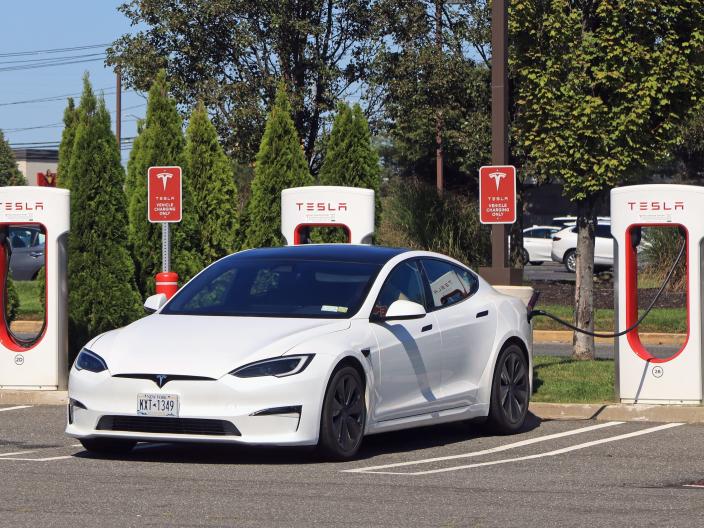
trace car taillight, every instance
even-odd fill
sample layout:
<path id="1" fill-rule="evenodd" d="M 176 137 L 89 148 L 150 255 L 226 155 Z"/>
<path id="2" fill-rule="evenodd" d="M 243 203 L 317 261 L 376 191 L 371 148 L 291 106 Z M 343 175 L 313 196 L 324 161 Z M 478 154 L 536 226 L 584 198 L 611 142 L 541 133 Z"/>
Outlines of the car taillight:
<path id="1" fill-rule="evenodd" d="M 561 240 L 561 238 L 556 236 L 557 237 L 553 237 L 552 239 L 553 241 L 557 241 Z"/>

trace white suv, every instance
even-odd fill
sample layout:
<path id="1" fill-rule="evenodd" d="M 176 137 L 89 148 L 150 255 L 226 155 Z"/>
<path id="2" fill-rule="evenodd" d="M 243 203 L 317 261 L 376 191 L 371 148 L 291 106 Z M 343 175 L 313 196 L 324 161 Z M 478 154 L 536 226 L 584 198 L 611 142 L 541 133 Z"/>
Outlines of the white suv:
<path id="1" fill-rule="evenodd" d="M 532 265 L 540 265 L 544 262 L 551 262 L 552 236 L 562 228 L 553 226 L 537 226 L 535 225 L 523 230 L 523 258 L 524 262 L 528 262 Z"/>
<path id="2" fill-rule="evenodd" d="M 552 241 L 551 257 L 553 261 L 563 263 L 568 271 L 576 272 L 577 226 L 570 226 L 554 234 Z M 595 236 L 595 243 L 594 262 L 595 266 L 606 267 L 613 267 L 614 260 L 613 249 L 613 242 L 610 223 L 600 223 L 596 225 Z"/>

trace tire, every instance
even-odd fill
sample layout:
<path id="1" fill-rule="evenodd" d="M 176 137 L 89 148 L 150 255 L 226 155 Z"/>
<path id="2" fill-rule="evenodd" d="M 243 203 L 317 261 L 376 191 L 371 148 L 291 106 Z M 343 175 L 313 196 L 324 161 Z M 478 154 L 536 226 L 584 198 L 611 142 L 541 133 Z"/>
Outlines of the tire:
<path id="1" fill-rule="evenodd" d="M 500 352 L 496 365 L 492 385 L 490 408 L 487 424 L 492 431 L 501 434 L 511 434 L 520 430 L 523 426 L 527 412 L 530 396 L 528 364 L 522 349 L 518 345 L 510 344 Z"/>
<path id="2" fill-rule="evenodd" d="M 576 251 L 572 249 L 566 252 L 563 259 L 564 264 L 567 271 L 572 273 L 576 273 Z"/>
<path id="3" fill-rule="evenodd" d="M 521 254 L 521 258 L 523 262 L 523 265 L 525 265 L 529 263 L 530 262 L 530 264 L 534 264 L 531 262 L 529 260 L 529 255 L 528 251 L 524 248 L 523 247 Z"/>
<path id="4" fill-rule="evenodd" d="M 106 438 L 88 438 L 86 439 L 80 439 L 80 442 L 87 451 L 98 454 L 125 454 L 130 452 L 136 445 L 136 441 L 116 439 Z"/>
<path id="5" fill-rule="evenodd" d="M 320 434 L 318 446 L 319 451 L 325 458 L 335 460 L 348 460 L 355 456 L 359 449 L 363 438 L 366 421 L 366 407 L 364 385 L 358 371 L 350 366 L 344 366 L 334 372 L 327 386 L 321 414 Z"/>

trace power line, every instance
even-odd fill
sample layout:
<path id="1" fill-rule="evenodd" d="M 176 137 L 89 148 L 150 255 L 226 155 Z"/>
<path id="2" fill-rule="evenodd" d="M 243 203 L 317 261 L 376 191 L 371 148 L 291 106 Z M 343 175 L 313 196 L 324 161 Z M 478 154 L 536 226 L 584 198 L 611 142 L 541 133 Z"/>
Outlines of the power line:
<path id="1" fill-rule="evenodd" d="M 42 142 L 28 142 L 12 143 L 9 145 L 13 148 L 58 148 L 60 144 L 60 141 L 46 141 Z M 122 138 L 122 144 L 134 142 L 132 141 L 136 138 L 134 136 Z"/>
<path id="2" fill-rule="evenodd" d="M 60 122 L 58 123 L 54 123 L 43 125 L 24 127 L 4 129 L 3 130 L 4 133 L 14 133 L 27 131 L 32 130 L 44 129 L 53 128 L 64 128 L 64 122 Z M 123 119 L 123 122 L 135 122 L 139 119 L 135 118 L 130 118 L 126 119 Z M 143 105 L 135 105 L 137 106 L 125 108 L 124 110 L 135 108 L 139 106 L 145 106 Z"/>
<path id="3" fill-rule="evenodd" d="M 104 61 L 105 55 L 99 58 L 75 60 L 64 60 L 61 58 L 57 58 L 53 61 L 36 64 L 9 66 L 0 69 L 0 72 L 18 71 L 25 70 L 45 68 L 49 67 L 66 65 L 87 63 L 89 62 Z"/>
<path id="4" fill-rule="evenodd" d="M 76 59 L 81 59 L 94 57 L 101 56 L 105 56 L 104 52 L 99 53 L 95 53 L 75 55 L 68 55 L 59 57 L 47 58 L 24 59 L 18 60 L 0 61 L 0 65 L 9 64 L 19 64 L 17 65 L 25 64 L 30 65 L 34 63 L 41 62 L 61 60 Z"/>
<path id="5" fill-rule="evenodd" d="M 74 93 L 31 99 L 0 103 L 0 107 L 15 105 L 30 104 L 63 100 L 69 97 L 77 97 L 83 94 L 81 92 Z M 111 86 L 93 90 L 96 92 L 101 93 L 104 95 L 114 95 L 115 91 L 114 87 Z M 123 93 L 131 92 L 135 90 L 124 90 Z"/>
<path id="6" fill-rule="evenodd" d="M 87 45 L 63 48 L 56 48 L 40 50 L 35 50 L 18 52 L 0 53 L 0 57 L 9 57 L 24 56 L 42 54 L 50 54 L 71 52 L 91 49 L 100 48 L 105 48 L 111 44 L 108 43 L 103 44 Z"/>

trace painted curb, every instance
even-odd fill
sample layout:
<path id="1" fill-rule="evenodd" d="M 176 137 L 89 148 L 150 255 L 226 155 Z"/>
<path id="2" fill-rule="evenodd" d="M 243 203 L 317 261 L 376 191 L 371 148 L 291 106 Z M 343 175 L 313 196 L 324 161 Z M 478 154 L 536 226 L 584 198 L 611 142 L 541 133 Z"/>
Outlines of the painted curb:
<path id="1" fill-rule="evenodd" d="M 546 330 L 533 330 L 533 343 L 552 343 L 571 344 L 573 339 L 573 331 Z M 675 345 L 684 343 L 686 339 L 686 335 L 682 334 L 658 333 L 641 333 L 640 336 L 641 343 L 653 345 Z M 613 338 L 595 338 L 595 342 L 601 344 L 613 344 Z"/>
<path id="2" fill-rule="evenodd" d="M 604 421 L 666 422 L 664 423 L 679 422 L 698 424 L 704 424 L 704 406 L 696 405 L 666 405 L 626 404 L 564 404 L 535 402 L 530 404 L 529 410 L 536 416 L 543 420 L 585 420 L 594 419 Z"/>
<path id="3" fill-rule="evenodd" d="M 68 405 L 68 392 L 64 391 L 48 390 L 44 391 L 40 390 L 0 390 L 0 405 Z"/>

